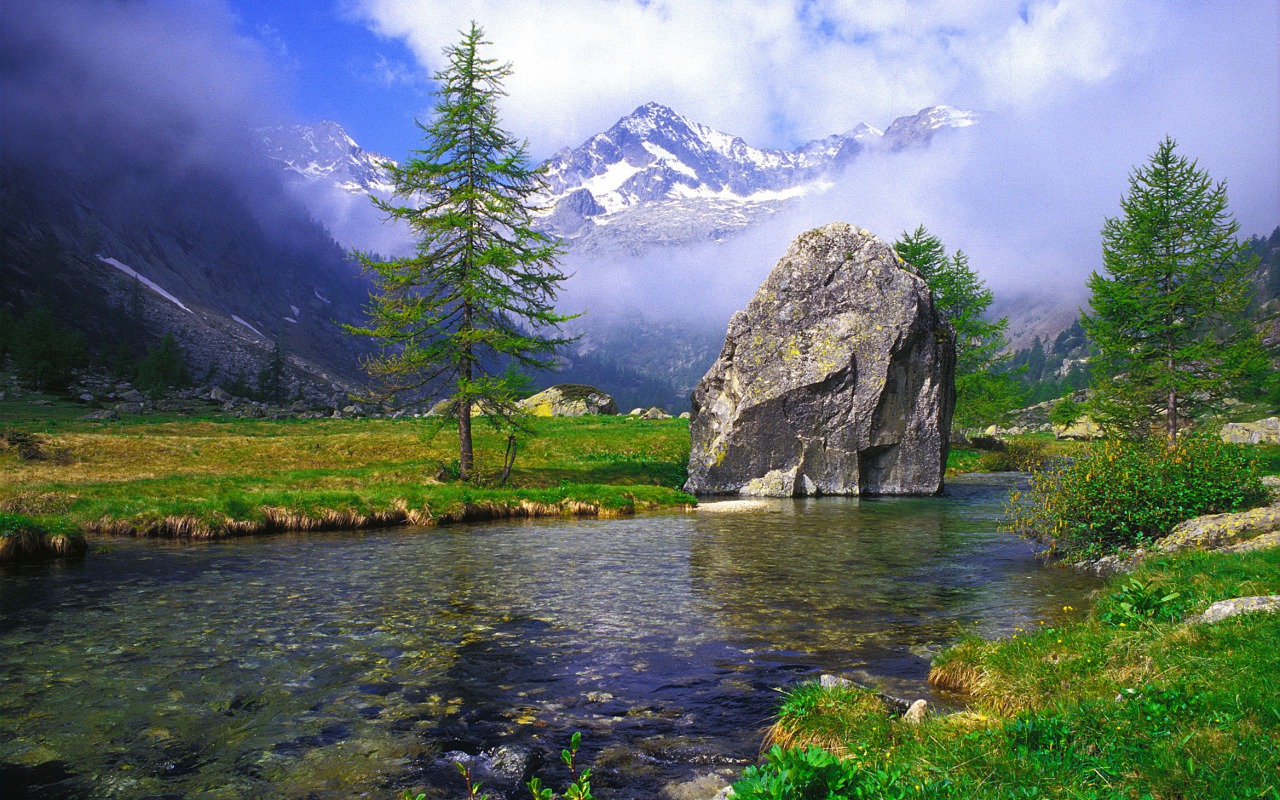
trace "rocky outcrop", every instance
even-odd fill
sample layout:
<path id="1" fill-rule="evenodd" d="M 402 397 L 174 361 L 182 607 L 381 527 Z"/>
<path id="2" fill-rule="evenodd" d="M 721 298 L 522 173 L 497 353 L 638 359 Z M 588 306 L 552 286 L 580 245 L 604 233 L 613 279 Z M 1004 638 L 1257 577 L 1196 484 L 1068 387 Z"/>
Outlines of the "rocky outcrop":
<path id="1" fill-rule="evenodd" d="M 1193 549 L 1218 550 L 1238 545 L 1280 530 L 1280 504 L 1240 512 L 1209 515 L 1186 520 L 1176 525 L 1170 533 L 1156 543 L 1157 549 L 1163 552 L 1176 552 Z"/>
<path id="2" fill-rule="evenodd" d="M 534 416 L 568 416 L 572 417 L 598 414 L 614 415 L 618 413 L 617 405 L 611 396 L 595 387 L 578 384 L 561 384 L 549 388 L 517 403 L 518 408 Z"/>
<path id="3" fill-rule="evenodd" d="M 1220 435 L 1224 442 L 1238 444 L 1280 443 L 1280 417 L 1273 417 L 1246 423 L 1226 423 L 1221 430 Z"/>
<path id="4" fill-rule="evenodd" d="M 1053 433 L 1057 439 L 1062 440 L 1093 441 L 1102 438 L 1103 432 L 1100 426 L 1087 416 L 1081 416 L 1069 425 L 1059 426 L 1053 426 Z"/>
<path id="5" fill-rule="evenodd" d="M 942 485 L 954 399 L 954 336 L 935 308 L 925 281 L 905 267 L 890 247 L 868 232 L 841 222 L 798 236 L 745 309 L 732 316 L 721 355 L 693 392 L 688 491 L 700 494 L 737 494 L 775 496 L 937 493 Z"/>

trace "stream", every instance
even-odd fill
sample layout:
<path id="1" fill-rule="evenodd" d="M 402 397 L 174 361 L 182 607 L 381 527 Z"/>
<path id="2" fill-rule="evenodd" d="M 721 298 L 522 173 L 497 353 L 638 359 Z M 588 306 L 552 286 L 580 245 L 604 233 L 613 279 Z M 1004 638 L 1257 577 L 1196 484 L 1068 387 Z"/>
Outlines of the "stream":
<path id="1" fill-rule="evenodd" d="M 767 514 L 657 513 L 616 520 L 520 520 L 440 528 L 275 536 L 190 544 L 140 540 L 112 541 L 80 563 L 11 567 L 0 571 L 0 780 L 8 798 L 400 798 L 407 788 L 435 799 L 466 796 L 454 762 L 466 763 L 494 800 L 530 796 L 520 783 L 535 774 L 560 791 L 568 779 L 557 755 L 575 730 L 584 734 L 580 764 L 595 766 L 593 788 L 601 800 L 707 798 L 758 756 L 762 735 L 787 685 L 829 672 L 880 687 L 890 695 L 948 705 L 925 684 L 931 655 L 966 630 L 995 637 L 1061 617 L 1063 606 L 1083 607 L 1097 579 L 1038 563 L 1027 543 L 995 530 L 1012 478 L 976 475 L 951 482 L 942 498 L 772 500 Z"/>

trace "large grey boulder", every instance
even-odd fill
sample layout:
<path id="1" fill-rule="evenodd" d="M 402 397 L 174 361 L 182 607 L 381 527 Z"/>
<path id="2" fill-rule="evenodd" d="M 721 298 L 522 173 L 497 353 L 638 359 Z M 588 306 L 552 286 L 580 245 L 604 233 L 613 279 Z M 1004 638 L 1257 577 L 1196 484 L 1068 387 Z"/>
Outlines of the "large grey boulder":
<path id="1" fill-rule="evenodd" d="M 1221 428 L 1220 436 L 1224 442 L 1236 444 L 1271 444 L 1280 443 L 1280 418 L 1272 417 L 1245 423 L 1227 423 Z"/>
<path id="2" fill-rule="evenodd" d="M 884 494 L 934 494 L 942 488 L 954 400 L 954 333 L 935 309 L 925 281 L 906 267 L 889 246 L 865 230 L 837 222 L 798 236 L 745 309 L 732 317 L 720 357 L 697 386 L 692 399 L 691 452 L 686 490 L 699 494 L 734 494 L 774 496 Z"/>
<path id="3" fill-rule="evenodd" d="M 610 395 L 594 387 L 580 384 L 560 384 L 549 388 L 517 403 L 517 407 L 534 416 L 561 416 L 616 415 L 618 411 L 615 401 Z"/>

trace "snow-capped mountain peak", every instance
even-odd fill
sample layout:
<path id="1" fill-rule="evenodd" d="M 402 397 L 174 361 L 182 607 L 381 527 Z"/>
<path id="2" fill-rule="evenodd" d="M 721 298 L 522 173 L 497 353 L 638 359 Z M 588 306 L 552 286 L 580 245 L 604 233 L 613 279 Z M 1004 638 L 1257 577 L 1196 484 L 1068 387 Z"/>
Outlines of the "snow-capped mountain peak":
<path id="1" fill-rule="evenodd" d="M 646 103 L 576 148 L 559 150 L 546 164 L 548 229 L 583 246 L 591 246 L 606 225 L 614 232 L 632 229 L 623 218 L 639 215 L 650 230 L 656 218 L 680 218 L 679 231 L 658 238 L 668 242 L 709 235 L 716 237 L 748 225 L 790 198 L 826 189 L 844 168 L 866 149 L 898 150 L 926 144 L 941 129 L 967 127 L 977 121 L 976 113 L 948 106 L 935 106 L 896 120 L 884 131 L 863 123 L 846 132 L 811 141 L 791 151 L 753 147 L 740 138 L 692 121 L 662 104 Z"/>
<path id="2" fill-rule="evenodd" d="M 304 180 L 321 179 L 354 194 L 386 193 L 394 189 L 385 166 L 389 159 L 360 147 L 339 124 L 331 121 L 323 121 L 313 125 L 295 125 L 261 129 L 257 131 L 263 144 L 263 152 L 296 178 Z"/>

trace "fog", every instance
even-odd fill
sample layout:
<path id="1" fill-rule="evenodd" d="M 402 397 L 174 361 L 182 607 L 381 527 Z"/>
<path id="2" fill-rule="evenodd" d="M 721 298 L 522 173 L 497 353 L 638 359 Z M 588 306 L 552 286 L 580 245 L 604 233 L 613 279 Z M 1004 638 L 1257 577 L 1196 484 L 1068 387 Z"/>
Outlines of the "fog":
<path id="1" fill-rule="evenodd" d="M 253 209 L 264 229 L 279 238 L 297 234 L 300 209 L 282 190 L 278 174 L 256 156 L 251 132 L 257 126 L 281 122 L 280 84 L 258 45 L 235 34 L 234 18 L 224 6 L 208 3 L 154 3 L 72 0 L 50 3 L 33 0 L 6 0 L 4 24 L 0 29 L 0 163 L 47 174 L 50 180 L 76 180 L 94 184 L 96 194 L 116 197 L 121 215 L 158 185 L 180 186 L 194 176 L 218 182 Z"/>

